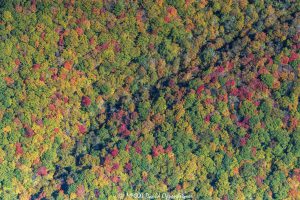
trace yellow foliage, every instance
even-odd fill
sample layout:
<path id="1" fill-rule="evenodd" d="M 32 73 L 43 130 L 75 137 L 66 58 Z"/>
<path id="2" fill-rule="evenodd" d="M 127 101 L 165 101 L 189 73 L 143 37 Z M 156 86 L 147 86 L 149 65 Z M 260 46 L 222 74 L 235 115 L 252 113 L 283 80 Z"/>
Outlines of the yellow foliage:
<path id="1" fill-rule="evenodd" d="M 31 199 L 31 196 L 28 191 L 25 191 L 19 195 L 19 199 L 22 200 L 26 200 Z"/>
<path id="2" fill-rule="evenodd" d="M 217 148 L 216 144 L 212 142 L 211 144 L 210 142 L 210 149 L 213 151 L 211 152 L 215 152 Z"/>
<path id="3" fill-rule="evenodd" d="M 199 4 L 198 4 L 200 8 L 203 8 L 201 9 L 205 8 L 208 2 L 208 0 L 200 0 Z"/>
<path id="4" fill-rule="evenodd" d="M 6 156 L 5 150 L 4 152 L 1 147 L 0 150 L 0 163 L 2 163 L 2 162 Z"/>
<path id="5" fill-rule="evenodd" d="M 241 9 L 245 9 L 246 8 L 248 4 L 248 0 L 240 0 L 239 3 Z"/>
<path id="6" fill-rule="evenodd" d="M 175 107 L 176 111 L 177 109 L 176 116 L 175 117 L 176 121 L 180 121 L 178 120 L 185 114 L 185 110 L 183 106 L 183 104 L 177 104 Z"/>
<path id="7" fill-rule="evenodd" d="M 147 155 L 146 158 L 150 164 L 151 162 L 152 164 L 152 156 L 151 155 Z"/>
<path id="8" fill-rule="evenodd" d="M 158 0 L 156 1 L 159 6 L 162 7 L 162 6 L 164 2 L 164 0 Z"/>
<path id="9" fill-rule="evenodd" d="M 7 126 L 3 128 L 3 132 L 6 133 L 11 132 L 11 127 L 9 126 Z"/>
<path id="10" fill-rule="evenodd" d="M 39 158 L 40 151 L 39 153 L 39 151 L 35 151 L 33 152 L 29 152 L 31 153 L 27 152 L 23 155 L 24 157 L 24 159 L 26 159 L 30 161 L 32 164 L 35 159 Z"/>
<path id="11" fill-rule="evenodd" d="M 195 180 L 195 176 L 198 169 L 199 171 L 199 168 L 197 168 L 197 165 L 194 159 L 195 159 L 197 158 L 193 158 L 193 160 L 189 160 L 186 164 L 188 167 L 187 166 L 185 173 L 184 171 L 185 179 L 190 180 Z"/>
<path id="12" fill-rule="evenodd" d="M 71 193 L 70 195 L 70 199 L 76 199 L 77 197 L 76 193 Z"/>
<path id="13" fill-rule="evenodd" d="M 225 116 L 223 117 L 229 117 L 230 115 L 230 113 L 228 107 L 225 107 L 223 111 L 222 110 L 222 114 Z"/>

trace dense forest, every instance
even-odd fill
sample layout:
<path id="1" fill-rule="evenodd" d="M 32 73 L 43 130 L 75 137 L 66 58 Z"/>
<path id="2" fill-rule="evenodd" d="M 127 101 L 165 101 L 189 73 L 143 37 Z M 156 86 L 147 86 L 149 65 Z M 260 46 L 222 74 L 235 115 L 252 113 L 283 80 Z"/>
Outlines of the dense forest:
<path id="1" fill-rule="evenodd" d="M 223 200 L 236 200 L 300 199 L 300 107 L 299 103 L 300 85 L 300 0 L 294 0 L 0 0 L 0 199 L 8 200 L 93 199 L 137 199 L 132 194 L 145 193 L 150 194 L 187 195 L 186 199 Z"/>

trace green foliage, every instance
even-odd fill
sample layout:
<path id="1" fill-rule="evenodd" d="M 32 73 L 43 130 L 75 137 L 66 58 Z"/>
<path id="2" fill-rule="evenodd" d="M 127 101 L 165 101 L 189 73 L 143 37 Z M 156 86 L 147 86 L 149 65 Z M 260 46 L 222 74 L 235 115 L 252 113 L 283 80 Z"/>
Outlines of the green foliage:
<path id="1" fill-rule="evenodd" d="M 299 100 L 299 37 L 296 18 L 299 5 L 298 1 L 204 1 L 167 0 L 147 1 L 36 1 L 9 0 L 0 2 L 0 156 L 0 199 L 119 199 L 122 193 L 176 194 L 183 193 L 191 195 L 191 199 L 297 199 L 300 190 L 297 181 L 300 167 Z"/>
<path id="2" fill-rule="evenodd" d="M 141 120 L 145 120 L 147 117 L 150 111 L 151 106 L 150 102 L 146 101 L 148 102 L 142 102 L 138 104 L 138 111 L 140 115 L 141 119 Z"/>
<path id="3" fill-rule="evenodd" d="M 273 86 L 274 80 L 273 76 L 270 74 L 263 74 L 262 76 L 261 74 L 261 79 L 267 86 L 271 88 Z"/>

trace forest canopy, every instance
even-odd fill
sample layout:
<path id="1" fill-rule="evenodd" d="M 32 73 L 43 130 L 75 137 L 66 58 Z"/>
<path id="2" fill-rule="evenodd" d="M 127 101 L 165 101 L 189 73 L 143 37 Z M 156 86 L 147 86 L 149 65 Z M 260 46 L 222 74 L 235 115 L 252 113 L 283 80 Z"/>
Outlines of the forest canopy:
<path id="1" fill-rule="evenodd" d="M 122 199 L 135 199 L 130 194 L 140 193 L 178 195 L 189 195 L 191 199 L 300 199 L 300 108 L 299 104 L 300 84 L 299 78 L 300 60 L 300 2 L 296 0 L 118 0 L 0 0 L 0 199 L 39 199 Z"/>

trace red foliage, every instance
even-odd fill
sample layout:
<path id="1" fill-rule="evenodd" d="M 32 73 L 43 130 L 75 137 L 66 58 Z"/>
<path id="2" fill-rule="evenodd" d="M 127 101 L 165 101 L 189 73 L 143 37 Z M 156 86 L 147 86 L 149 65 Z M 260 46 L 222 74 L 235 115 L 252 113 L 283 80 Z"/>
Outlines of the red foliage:
<path id="1" fill-rule="evenodd" d="M 106 42 L 101 45 L 97 45 L 96 47 L 96 50 L 99 51 L 107 50 L 109 47 L 109 42 Z"/>
<path id="2" fill-rule="evenodd" d="M 54 74 L 51 76 L 52 80 L 57 80 L 58 78 L 57 74 Z"/>
<path id="3" fill-rule="evenodd" d="M 100 194 L 100 191 L 97 189 L 95 189 L 94 192 L 96 198 L 99 198 Z"/>
<path id="4" fill-rule="evenodd" d="M 31 127 L 30 127 L 26 125 L 25 124 L 25 129 L 26 137 L 28 137 L 28 138 L 33 136 L 35 134 Z"/>
<path id="5" fill-rule="evenodd" d="M 242 100 L 245 99 L 251 100 L 251 99 L 253 95 L 253 93 L 249 91 L 246 87 L 242 87 L 238 89 L 237 97 L 238 95 Z"/>
<path id="6" fill-rule="evenodd" d="M 234 63 L 229 61 L 226 62 L 226 67 L 228 70 L 229 71 L 234 67 Z"/>
<path id="7" fill-rule="evenodd" d="M 120 182 L 120 177 L 116 176 L 113 176 L 111 179 L 111 180 L 113 183 L 117 183 Z"/>
<path id="8" fill-rule="evenodd" d="M 78 127 L 79 134 L 83 134 L 87 132 L 87 129 L 85 125 L 81 124 L 79 124 Z"/>
<path id="9" fill-rule="evenodd" d="M 121 51 L 121 47 L 119 42 L 115 41 L 117 42 L 114 42 L 114 52 L 118 53 L 119 52 Z"/>
<path id="10" fill-rule="evenodd" d="M 258 72 L 258 74 L 268 74 L 269 72 L 266 67 L 261 67 Z"/>
<path id="11" fill-rule="evenodd" d="M 84 34 L 84 30 L 82 28 L 78 27 L 76 29 L 77 34 L 80 36 Z"/>
<path id="12" fill-rule="evenodd" d="M 118 185 L 117 190 L 120 194 L 122 192 L 122 188 L 123 187 L 119 186 Z"/>
<path id="13" fill-rule="evenodd" d="M 85 194 L 85 189 L 84 185 L 80 185 L 77 187 L 76 194 L 79 198 L 83 198 Z"/>
<path id="14" fill-rule="evenodd" d="M 125 170 L 129 171 L 129 173 L 132 169 L 132 164 L 128 162 L 128 163 L 125 164 Z"/>
<path id="15" fill-rule="evenodd" d="M 199 96 L 204 89 L 204 85 L 202 85 L 198 87 L 196 91 L 196 92 Z"/>
<path id="16" fill-rule="evenodd" d="M 93 37 L 92 36 L 89 40 L 89 44 L 92 45 L 96 44 L 95 43 L 95 38 Z"/>
<path id="17" fill-rule="evenodd" d="M 228 102 L 228 96 L 226 92 L 224 95 L 219 95 L 218 98 L 219 101 Z"/>
<path id="18" fill-rule="evenodd" d="M 181 190 L 182 188 L 182 187 L 179 183 L 176 187 L 176 190 Z"/>
<path id="19" fill-rule="evenodd" d="M 237 88 L 233 88 L 230 93 L 230 95 L 234 96 L 238 96 L 238 94 L 239 90 Z"/>
<path id="20" fill-rule="evenodd" d="M 152 149 L 152 153 L 153 157 L 155 157 L 159 156 L 159 155 L 164 153 L 165 151 L 161 145 L 156 146 L 158 147 L 153 146 Z"/>
<path id="21" fill-rule="evenodd" d="M 240 140 L 240 146 L 245 146 L 247 142 L 247 141 L 246 137 L 242 137 Z"/>
<path id="22" fill-rule="evenodd" d="M 64 64 L 64 68 L 69 71 L 70 70 L 72 69 L 72 61 L 66 61 Z"/>
<path id="23" fill-rule="evenodd" d="M 42 74 L 41 73 L 39 80 L 43 82 L 45 81 L 45 76 Z"/>
<path id="24" fill-rule="evenodd" d="M 126 17 L 126 12 L 124 11 L 123 10 L 117 18 L 120 19 L 122 19 Z"/>
<path id="25" fill-rule="evenodd" d="M 17 118 L 14 118 L 14 122 L 17 126 L 21 126 L 22 124 L 19 118 L 15 117 Z"/>
<path id="26" fill-rule="evenodd" d="M 129 136 L 131 133 L 127 128 L 125 124 L 123 122 L 119 129 L 119 133 L 120 133 L 124 136 Z"/>
<path id="27" fill-rule="evenodd" d="M 53 111 L 56 109 L 56 106 L 53 104 L 49 104 L 49 108 L 52 112 Z"/>
<path id="28" fill-rule="evenodd" d="M 167 9 L 168 15 L 172 16 L 173 17 L 177 15 L 177 11 L 176 8 L 172 7 L 174 6 L 169 6 Z"/>
<path id="29" fill-rule="evenodd" d="M 168 85 L 170 86 L 168 87 L 174 88 L 176 84 L 175 83 L 174 79 L 170 79 Z"/>
<path id="30" fill-rule="evenodd" d="M 297 128 L 298 126 L 298 122 L 297 118 L 292 117 L 291 119 L 290 117 L 290 129 L 292 129 L 292 130 Z"/>
<path id="31" fill-rule="evenodd" d="M 113 114 L 113 118 L 116 118 L 117 120 L 121 120 L 124 115 L 124 110 L 119 110 L 118 112 L 114 112 Z"/>
<path id="32" fill-rule="evenodd" d="M 160 153 L 164 153 L 166 151 L 164 150 L 162 145 L 158 145 L 157 148 L 159 152 Z"/>
<path id="33" fill-rule="evenodd" d="M 166 23 L 170 23 L 171 22 L 171 18 L 168 16 L 166 16 L 165 15 L 164 20 Z"/>
<path id="34" fill-rule="evenodd" d="M 142 152 L 142 150 L 140 146 L 137 146 L 135 147 L 136 153 L 141 154 Z"/>
<path id="35" fill-rule="evenodd" d="M 152 50 L 154 50 L 155 49 L 155 45 L 152 43 L 149 44 L 149 49 Z"/>
<path id="36" fill-rule="evenodd" d="M 41 65 L 39 64 L 35 64 L 31 67 L 35 70 L 36 70 L 40 69 Z"/>
<path id="37" fill-rule="evenodd" d="M 15 8 L 16 10 L 16 12 L 21 13 L 23 9 L 22 6 L 21 7 L 18 3 Z"/>
<path id="38" fill-rule="evenodd" d="M 60 77 L 62 80 L 66 80 L 67 78 L 67 73 L 66 72 L 62 72 L 60 75 Z"/>
<path id="39" fill-rule="evenodd" d="M 252 147 L 251 150 L 252 156 L 255 157 L 256 155 L 257 150 L 256 147 Z"/>
<path id="40" fill-rule="evenodd" d="M 18 66 L 22 63 L 20 61 L 17 57 L 17 59 L 15 59 L 15 65 Z"/>
<path id="41" fill-rule="evenodd" d="M 222 198 L 222 200 L 228 200 L 228 195 L 224 195 Z"/>
<path id="42" fill-rule="evenodd" d="M 142 22 L 143 12 L 144 11 L 140 10 L 138 12 L 137 10 L 136 18 L 137 22 Z"/>
<path id="43" fill-rule="evenodd" d="M 248 64 L 253 60 L 254 60 L 255 56 L 254 58 L 254 54 L 250 53 L 247 57 L 243 58 L 241 62 L 243 65 L 247 65 Z"/>
<path id="44" fill-rule="evenodd" d="M 216 73 L 212 73 L 211 75 L 211 79 L 210 82 L 214 84 L 216 83 L 218 79 L 217 78 L 217 74 Z"/>
<path id="45" fill-rule="evenodd" d="M 214 100 L 211 98 L 207 98 L 205 101 L 205 103 L 206 105 L 211 104 L 212 104 Z"/>
<path id="46" fill-rule="evenodd" d="M 7 85 L 12 85 L 14 83 L 14 79 L 13 79 L 9 77 L 5 77 L 3 78 Z"/>
<path id="47" fill-rule="evenodd" d="M 235 81 L 233 80 L 229 80 L 224 84 L 229 87 L 235 86 Z"/>
<path id="48" fill-rule="evenodd" d="M 185 8 L 186 8 L 190 5 L 192 1 L 190 0 L 185 0 Z"/>
<path id="49" fill-rule="evenodd" d="M 254 105 L 257 107 L 261 104 L 260 103 L 259 101 L 255 101 Z"/>
<path id="50" fill-rule="evenodd" d="M 272 58 L 268 58 L 268 64 L 266 65 L 270 66 L 273 65 L 273 59 Z"/>
<path id="51" fill-rule="evenodd" d="M 19 155 L 23 154 L 23 150 L 21 145 L 22 144 L 18 142 L 17 144 L 16 142 L 16 154 Z"/>
<path id="52" fill-rule="evenodd" d="M 118 163 L 114 163 L 112 167 L 113 172 L 114 171 L 119 169 L 119 164 Z"/>
<path id="53" fill-rule="evenodd" d="M 263 82 L 256 78 L 255 78 L 250 82 L 250 86 L 252 90 L 258 90 L 264 92 L 266 92 L 268 88 L 267 87 Z"/>
<path id="54" fill-rule="evenodd" d="M 281 59 L 281 64 L 285 65 L 288 64 L 289 60 L 289 57 L 285 56 L 284 55 Z"/>
<path id="55" fill-rule="evenodd" d="M 64 45 L 64 41 L 63 37 L 65 36 L 61 35 L 59 38 L 59 44 L 58 42 L 59 46 L 63 46 Z"/>
<path id="56" fill-rule="evenodd" d="M 237 116 L 235 114 L 231 114 L 230 117 L 231 120 L 236 121 L 237 120 Z"/>
<path id="57" fill-rule="evenodd" d="M 130 148 L 130 144 L 128 142 L 125 147 L 125 151 L 129 152 Z"/>
<path id="58" fill-rule="evenodd" d="M 83 96 L 82 99 L 82 105 L 86 106 L 87 107 L 91 105 L 91 99 L 87 96 Z"/>
<path id="59" fill-rule="evenodd" d="M 44 191 L 40 193 L 37 199 L 37 200 L 41 200 L 45 198 L 46 198 L 46 193 Z"/>
<path id="60" fill-rule="evenodd" d="M 246 139 L 248 140 L 250 138 L 250 134 L 248 132 L 245 136 Z"/>
<path id="61" fill-rule="evenodd" d="M 104 161 L 104 165 L 107 166 L 111 163 L 111 157 L 107 156 L 106 156 Z"/>
<path id="62" fill-rule="evenodd" d="M 166 149 L 165 152 L 168 153 L 172 152 L 172 146 L 169 145 Z"/>
<path id="63" fill-rule="evenodd" d="M 68 103 L 69 101 L 68 97 L 64 97 L 63 99 L 64 103 Z"/>
<path id="64" fill-rule="evenodd" d="M 133 113 L 132 112 L 130 116 L 132 120 L 136 120 L 138 118 L 138 114 L 135 110 Z"/>
<path id="65" fill-rule="evenodd" d="M 102 7 L 100 10 L 100 14 L 103 14 L 107 12 L 105 8 L 106 7 Z"/>
<path id="66" fill-rule="evenodd" d="M 156 147 L 152 147 L 152 153 L 153 157 L 155 157 L 159 156 L 159 152 L 157 148 Z"/>
<path id="67" fill-rule="evenodd" d="M 292 50 L 291 55 L 289 58 L 289 62 L 292 62 L 298 59 L 299 57 L 299 55 L 293 51 Z"/>
<path id="68" fill-rule="evenodd" d="M 133 145 L 136 151 L 136 153 L 141 154 L 142 153 L 142 149 L 139 143 L 134 143 L 134 145 Z"/>
<path id="69" fill-rule="evenodd" d="M 111 155 L 114 157 L 116 157 L 117 156 L 119 152 L 117 148 L 115 148 L 111 151 Z"/>
<path id="70" fill-rule="evenodd" d="M 45 166 L 40 167 L 37 171 L 37 175 L 42 176 L 46 176 L 48 174 L 47 169 Z"/>
<path id="71" fill-rule="evenodd" d="M 208 115 L 207 115 L 204 120 L 206 122 L 210 122 L 210 117 L 212 116 Z"/>
<path id="72" fill-rule="evenodd" d="M 125 137 L 130 135 L 132 133 L 127 129 L 123 132 L 123 136 L 125 136 Z"/>
<path id="73" fill-rule="evenodd" d="M 300 168 L 295 168 L 293 171 L 294 175 L 299 176 L 300 174 Z"/>
<path id="74" fill-rule="evenodd" d="M 42 40 L 45 40 L 46 33 L 44 32 L 42 32 L 41 35 Z"/>
<path id="75" fill-rule="evenodd" d="M 255 178 L 257 186 L 261 187 L 263 184 L 263 182 L 264 178 L 260 176 L 256 176 Z"/>
<path id="76" fill-rule="evenodd" d="M 126 130 L 127 130 L 126 124 L 122 123 L 119 129 L 120 134 L 121 133 L 125 131 Z"/>
<path id="77" fill-rule="evenodd" d="M 224 72 L 225 68 L 223 66 L 219 66 L 216 70 L 217 73 L 220 73 Z"/>
<path id="78" fill-rule="evenodd" d="M 237 122 L 237 125 L 240 127 L 242 127 L 246 129 L 249 129 L 249 124 L 248 126 L 249 122 L 249 118 L 245 118 L 243 121 L 239 122 Z M 246 135 L 247 137 L 247 134 Z"/>

